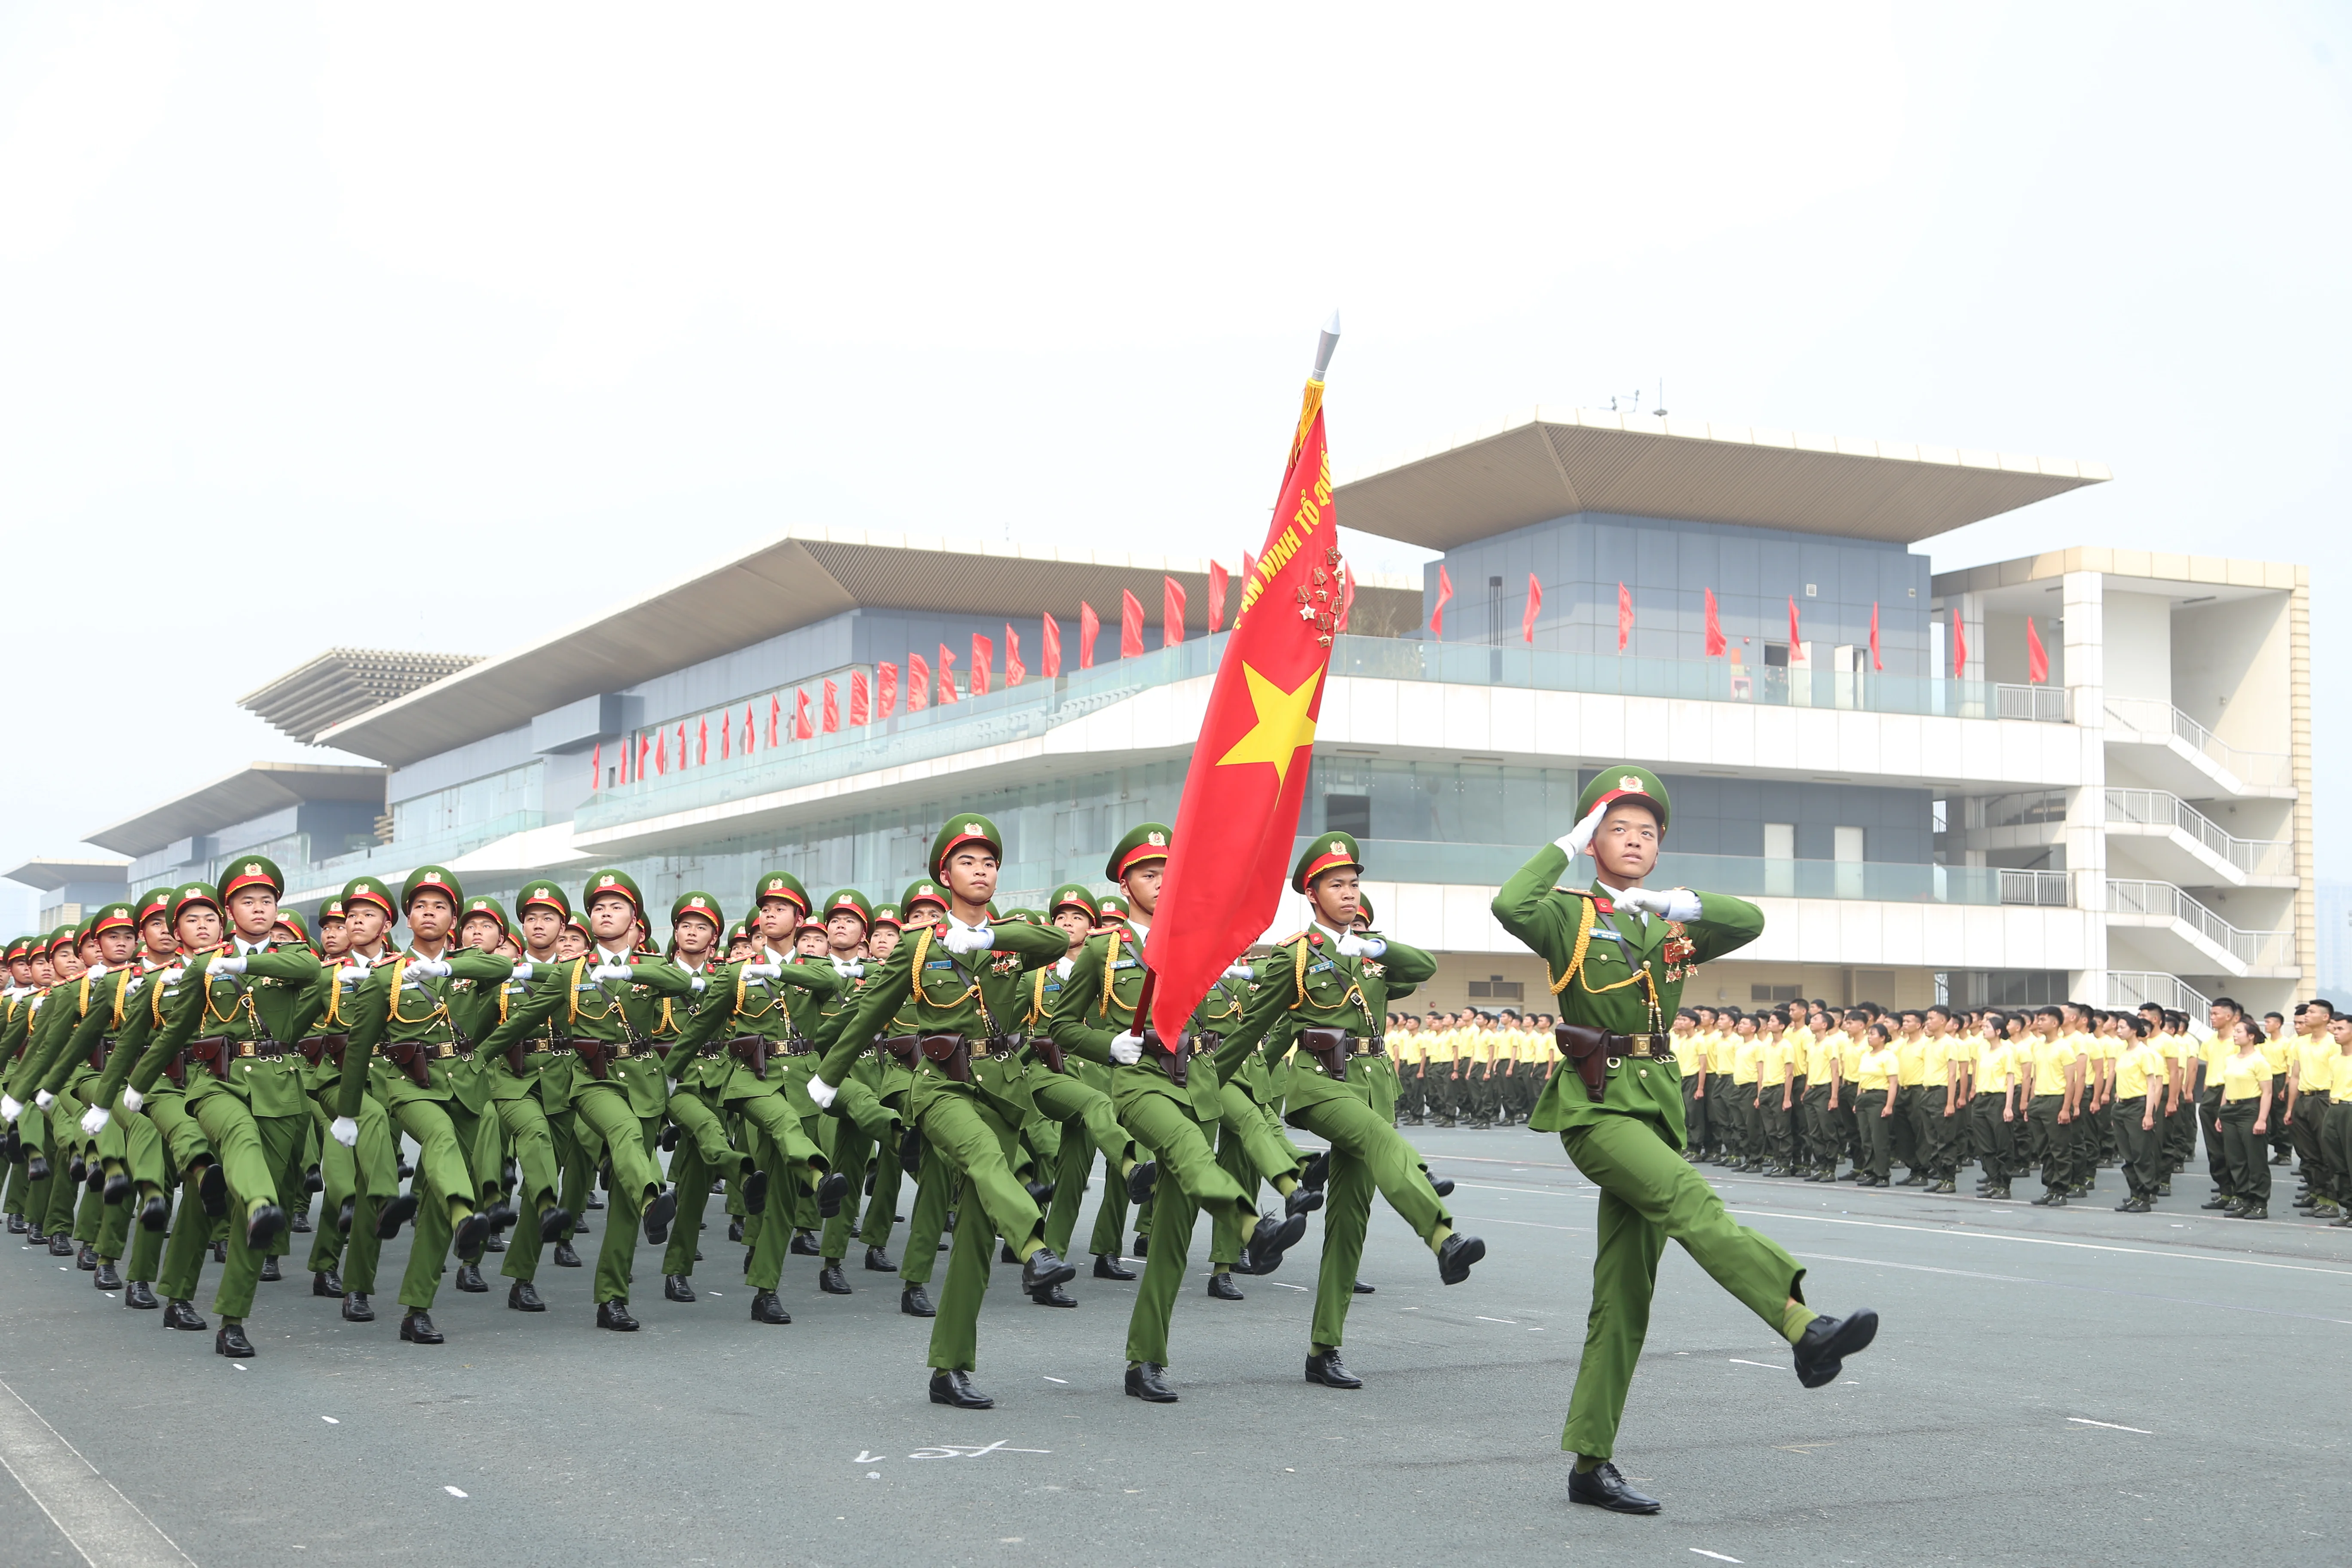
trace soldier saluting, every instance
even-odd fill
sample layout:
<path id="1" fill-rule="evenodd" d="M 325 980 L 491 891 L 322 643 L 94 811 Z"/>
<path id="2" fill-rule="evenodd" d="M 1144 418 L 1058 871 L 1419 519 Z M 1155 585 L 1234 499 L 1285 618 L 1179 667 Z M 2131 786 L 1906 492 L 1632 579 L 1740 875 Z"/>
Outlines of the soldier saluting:
<path id="1" fill-rule="evenodd" d="M 1505 928 L 1544 959 L 1563 1021 L 1557 1036 L 1568 1070 L 1555 1070 L 1529 1121 L 1530 1129 L 1557 1131 L 1576 1167 L 1601 1188 L 1592 1298 L 1583 1353 L 1561 1445 L 1577 1455 L 1570 1500 L 1626 1512 L 1654 1513 L 1662 1505 L 1633 1489 L 1610 1461 L 1628 1386 L 1644 1340 L 1659 1255 L 1670 1237 L 1721 1285 L 1792 1343 L 1800 1382 L 1813 1388 L 1836 1379 L 1843 1357 L 1869 1345 L 1877 1316 L 1866 1308 L 1839 1321 L 1815 1314 L 1801 1299 L 1803 1268 L 1775 1242 L 1731 1220 L 1720 1199 L 1684 1158 L 1683 1098 L 1666 1030 L 1692 967 L 1745 945 L 1761 932 L 1764 916 L 1755 905 L 1731 896 L 1644 889 L 1665 834 L 1670 810 L 1667 790 L 1649 770 L 1625 764 L 1603 770 L 1581 794 L 1576 827 L 1533 857 L 1500 890 L 1491 908 Z M 1559 886 L 1573 854 L 1591 852 L 1598 867 L 1594 882 L 1580 890 Z"/>

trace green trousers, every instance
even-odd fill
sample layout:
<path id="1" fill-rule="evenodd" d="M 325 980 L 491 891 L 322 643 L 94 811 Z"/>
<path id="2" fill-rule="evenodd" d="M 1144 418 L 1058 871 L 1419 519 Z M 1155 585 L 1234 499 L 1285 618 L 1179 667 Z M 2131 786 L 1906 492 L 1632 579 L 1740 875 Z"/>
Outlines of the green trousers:
<path id="1" fill-rule="evenodd" d="M 541 1235 L 540 1215 L 557 1205 L 561 1176 L 552 1129 L 535 1092 L 518 1099 L 503 1099 L 493 1101 L 497 1116 L 520 1173 L 517 1207 L 520 1219 L 512 1231 L 501 1275 L 510 1279 L 535 1280 L 543 1245 Z"/>
<path id="2" fill-rule="evenodd" d="M 796 1113 L 785 1095 L 772 1092 L 731 1100 L 728 1108 L 740 1118 L 754 1147 L 753 1164 L 769 1172 L 772 1186 L 755 1235 L 747 1220 L 747 1237 L 753 1243 L 744 1276 L 746 1285 L 756 1290 L 776 1290 L 799 1218 L 805 1216 L 812 1229 L 818 1219 L 814 1188 L 832 1169 L 831 1162 L 808 1133 L 808 1120 Z M 854 1131 L 855 1124 L 845 1122 L 842 1129 Z"/>
<path id="3" fill-rule="evenodd" d="M 1344 1326 L 1359 1270 L 1373 1193 L 1377 1190 L 1425 1242 L 1442 1226 L 1451 1227 L 1451 1215 L 1436 1194 L 1416 1151 L 1370 1103 L 1368 1090 L 1351 1081 L 1349 1087 L 1366 1098 L 1324 1099 L 1291 1104 L 1286 1114 L 1290 1123 L 1328 1142 L 1331 1146 L 1324 1224 L 1324 1247 L 1319 1267 L 1311 1341 L 1318 1348 L 1336 1348 L 1343 1342 Z M 1319 1068 L 1294 1067 L 1294 1071 L 1318 1072 Z M 1689 1169 L 1675 1155 L 1675 1166 Z"/>
<path id="4" fill-rule="evenodd" d="M 1097 1152 L 1105 1160 L 1110 1186 L 1121 1184 L 1124 1165 L 1135 1157 L 1132 1140 L 1121 1126 L 1109 1096 L 1072 1072 L 1058 1074 L 1032 1072 L 1033 1099 L 1040 1113 L 1062 1125 L 1057 1156 L 1048 1167 L 1054 1173 L 1055 1193 L 1047 1209 L 1045 1234 L 1047 1247 L 1066 1254 Z"/>
<path id="5" fill-rule="evenodd" d="M 1641 1117 L 1612 1114 L 1560 1134 L 1563 1147 L 1579 1171 L 1600 1187 L 1592 1297 L 1585 1344 L 1562 1436 L 1562 1448 L 1586 1458 L 1609 1458 L 1622 1417 L 1626 1394 L 1644 1342 L 1660 1256 L 1668 1238 L 1679 1243 L 1704 1270 L 1778 1333 L 1789 1299 L 1800 1296 L 1803 1269 L 1776 1242 L 1733 1221 L 1718 1195 L 1669 1142 L 1663 1129 Z"/>
<path id="6" fill-rule="evenodd" d="M 244 1102 L 226 1093 L 213 1093 L 196 1101 L 196 1118 L 215 1149 L 223 1152 L 222 1164 L 230 1193 L 226 1262 L 213 1306 L 225 1317 L 241 1319 L 249 1315 L 264 1255 L 247 1247 L 246 1215 L 256 1202 L 276 1202 L 275 1173 L 283 1165 L 289 1147 L 299 1147 L 309 1117 L 254 1117 Z"/>
<path id="7" fill-rule="evenodd" d="M 2164 1152 L 2165 1120 L 2159 1111 L 2153 1119 L 2154 1126 L 2144 1129 L 2141 1124 L 2147 1110 L 2144 1100 L 2137 1098 L 2127 1100 L 2118 1100 L 2109 1106 L 2109 1115 L 2123 1157 L 2121 1162 L 2130 1198 L 2154 1198 L 2157 1187 L 2168 1176 L 2168 1165 Z"/>
<path id="8" fill-rule="evenodd" d="M 950 1212 L 953 1205 L 957 1182 L 954 1173 L 927 1138 L 919 1158 L 916 1202 L 909 1212 L 908 1228 L 899 1274 L 902 1285 L 927 1284 L 933 1277 L 940 1237 L 945 1233 Z"/>
<path id="9" fill-rule="evenodd" d="M 977 1324 L 999 1234 L 1022 1249 L 1042 1230 L 1042 1217 L 1033 1198 L 1011 1170 L 1018 1129 L 999 1108 L 981 1095 L 933 1090 L 925 1095 L 919 1086 L 918 1125 L 946 1163 L 962 1176 L 962 1196 L 945 1286 L 938 1304 L 928 1363 L 934 1370 L 975 1370 Z"/>
<path id="10" fill-rule="evenodd" d="M 638 1223 L 646 1204 L 660 1189 L 660 1171 L 648 1152 L 651 1142 L 646 1125 L 635 1115 L 625 1087 L 614 1081 L 593 1080 L 574 1083 L 572 1106 L 574 1117 L 585 1133 L 592 1133 L 601 1145 L 612 1169 L 611 1199 L 605 1214 L 605 1228 L 595 1269 L 595 1302 L 628 1300 Z"/>
<path id="11" fill-rule="evenodd" d="M 1189 1248 L 1200 1207 L 1178 1182 L 1162 1179 L 1151 1198 L 1150 1244 L 1130 1318 L 1126 1353 L 1129 1362 L 1169 1364 L 1169 1342 L 1174 1303 L 1183 1286 L 1188 1267 Z"/>
<path id="12" fill-rule="evenodd" d="M 2271 1184 L 2268 1158 L 2268 1130 L 2257 1134 L 2253 1128 L 2263 1106 L 2258 1096 L 2221 1104 L 2218 1121 L 2230 1175 L 2230 1190 L 2239 1200 L 2267 1205 Z"/>
<path id="13" fill-rule="evenodd" d="M 396 1299 L 404 1306 L 419 1311 L 431 1309 L 454 1237 L 450 1201 L 458 1199 L 470 1208 L 481 1205 L 484 1185 L 495 1184 L 495 1171 L 486 1180 L 474 1171 L 480 1121 L 457 1102 L 413 1100 L 387 1108 L 392 1120 L 420 1149 L 411 1191 L 419 1198 L 411 1250 Z"/>

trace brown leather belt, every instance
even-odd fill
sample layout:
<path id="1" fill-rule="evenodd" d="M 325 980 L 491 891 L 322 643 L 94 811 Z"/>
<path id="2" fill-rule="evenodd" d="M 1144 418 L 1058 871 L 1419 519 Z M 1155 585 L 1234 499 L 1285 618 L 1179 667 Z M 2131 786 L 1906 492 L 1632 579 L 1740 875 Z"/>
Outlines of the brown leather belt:
<path id="1" fill-rule="evenodd" d="M 1671 1057 L 1671 1037 L 1661 1033 L 1621 1034 L 1580 1025 L 1559 1025 L 1554 1028 L 1556 1046 L 1575 1070 L 1591 1100 L 1599 1101 L 1604 1095 L 1606 1068 L 1624 1059 L 1665 1059 Z"/>
<path id="2" fill-rule="evenodd" d="M 331 1058 L 338 1068 L 342 1066 L 349 1039 L 348 1032 L 311 1037 L 299 1043 L 297 1049 L 315 1067 L 325 1058 Z"/>

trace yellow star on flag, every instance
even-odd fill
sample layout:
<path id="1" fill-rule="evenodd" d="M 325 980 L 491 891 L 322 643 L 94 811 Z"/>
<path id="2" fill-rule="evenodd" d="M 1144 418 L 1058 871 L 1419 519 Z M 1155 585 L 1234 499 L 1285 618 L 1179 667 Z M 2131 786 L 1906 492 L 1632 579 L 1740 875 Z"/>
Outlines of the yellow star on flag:
<path id="1" fill-rule="evenodd" d="M 1286 780 L 1286 769 L 1299 747 L 1312 744 L 1317 724 L 1309 712 L 1323 670 L 1316 668 L 1296 690 L 1286 691 L 1245 663 L 1243 670 L 1256 717 L 1255 724 L 1218 760 L 1218 765 L 1261 762 L 1273 763 L 1276 770 L 1278 786 Z"/>

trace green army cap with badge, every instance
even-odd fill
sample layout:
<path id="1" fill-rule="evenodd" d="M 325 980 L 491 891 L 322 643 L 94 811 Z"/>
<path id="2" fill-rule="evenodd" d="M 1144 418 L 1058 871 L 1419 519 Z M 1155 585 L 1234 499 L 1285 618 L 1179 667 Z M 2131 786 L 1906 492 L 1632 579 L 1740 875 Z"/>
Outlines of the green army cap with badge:
<path id="1" fill-rule="evenodd" d="M 715 930 L 723 930 L 725 925 L 723 913 L 716 899 L 706 891 L 689 890 L 680 894 L 673 903 L 670 912 L 670 921 L 673 931 L 683 918 L 690 915 L 708 921 Z"/>
<path id="2" fill-rule="evenodd" d="M 937 906 L 943 910 L 948 908 L 947 893 L 934 881 L 924 879 L 911 883 L 906 890 L 900 901 L 903 908 L 909 912 L 918 902 L 928 902 Z"/>
<path id="3" fill-rule="evenodd" d="M 995 824 L 987 816 L 975 813 L 962 813 L 950 817 L 941 827 L 934 839 L 929 862 L 931 876 L 936 879 L 944 879 L 944 868 L 949 858 L 958 849 L 969 844 L 982 844 L 1001 861 L 1003 858 L 1003 837 Z"/>
<path id="4" fill-rule="evenodd" d="M 811 897 L 802 880 L 789 871 L 774 870 L 763 874 L 755 884 L 754 909 L 759 908 L 771 899 L 782 900 L 794 904 L 802 917 L 806 917 L 812 906 Z"/>
<path id="5" fill-rule="evenodd" d="M 1062 885 L 1055 889 L 1050 898 L 1048 907 L 1049 914 L 1056 914 L 1066 908 L 1076 909 L 1086 913 L 1091 920 L 1097 913 L 1097 896 L 1087 886 L 1073 883 Z"/>
<path id="6" fill-rule="evenodd" d="M 349 880 L 342 890 L 341 900 L 346 907 L 361 902 L 372 903 L 381 909 L 387 917 L 396 917 L 400 912 L 399 907 L 387 886 L 380 879 L 368 876 L 361 876 Z"/>
<path id="7" fill-rule="evenodd" d="M 551 880 L 537 879 L 526 884 L 518 896 L 516 909 L 518 917 L 534 906 L 548 908 L 558 913 L 559 917 L 568 921 L 572 913 L 570 900 L 560 885 Z"/>
<path id="8" fill-rule="evenodd" d="M 55 929 L 48 936 L 41 951 L 45 955 L 52 957 L 60 947 L 71 951 L 75 944 L 77 931 L 76 924 L 66 924 Z"/>
<path id="9" fill-rule="evenodd" d="M 495 921 L 502 936 L 511 935 L 512 928 L 504 908 L 497 899 L 486 896 L 477 896 L 464 901 L 459 920 L 459 931 L 463 930 L 466 920 L 477 915 L 486 915 Z"/>
<path id="10" fill-rule="evenodd" d="M 341 922 L 345 917 L 345 906 L 341 897 L 328 900 L 322 903 L 317 916 L 318 924 L 322 928 L 330 921 Z"/>
<path id="11" fill-rule="evenodd" d="M 275 917 L 274 925 L 282 927 L 290 931 L 301 945 L 315 952 L 318 946 L 312 939 L 306 921 L 298 910 L 281 908 Z"/>
<path id="12" fill-rule="evenodd" d="M 1373 902 L 1368 896 L 1362 895 L 1360 891 L 1358 902 L 1358 915 L 1369 927 L 1375 920 Z"/>
<path id="13" fill-rule="evenodd" d="M 88 923 L 93 934 L 112 930 L 135 930 L 138 921 L 135 906 L 128 902 L 117 902 L 101 906 L 89 919 Z"/>
<path id="14" fill-rule="evenodd" d="M 1097 896 L 1093 906 L 1097 924 L 1104 921 L 1114 920 L 1124 922 L 1130 919 L 1131 908 L 1127 898 L 1120 894 L 1114 893 Z"/>
<path id="15" fill-rule="evenodd" d="M 178 885 L 173 893 L 169 907 L 170 918 L 174 926 L 184 911 L 192 906 L 201 904 L 220 912 L 222 906 L 221 896 L 210 882 L 195 880 Z"/>
<path id="16" fill-rule="evenodd" d="M 642 893 L 634 878 L 618 868 L 608 868 L 590 874 L 583 887 L 583 908 L 592 907 L 598 898 L 610 894 L 626 898 L 642 922 L 645 905 Z"/>
<path id="17" fill-rule="evenodd" d="M 1305 892 L 1316 878 L 1332 870 L 1345 868 L 1362 869 L 1360 848 L 1352 835 L 1339 830 L 1321 834 L 1302 851 L 1294 869 L 1291 884 L 1294 891 Z"/>
<path id="18" fill-rule="evenodd" d="M 1120 839 L 1108 857 L 1104 875 L 1114 883 L 1121 881 L 1129 870 L 1151 861 L 1166 861 L 1173 831 L 1164 823 L 1146 822 L 1132 828 Z"/>
<path id="19" fill-rule="evenodd" d="M 142 926 L 149 918 L 163 914 L 168 921 L 172 911 L 172 901 L 176 891 L 174 887 L 166 885 L 151 889 L 141 894 L 135 901 L 137 921 Z"/>
<path id="20" fill-rule="evenodd" d="M 464 896 L 457 879 L 444 867 L 428 865 L 416 868 L 405 879 L 400 896 L 400 908 L 404 914 L 413 904 L 416 898 L 425 891 L 438 891 L 449 900 L 454 910 L 464 908 Z"/>
<path id="21" fill-rule="evenodd" d="M 1661 834 L 1667 829 L 1671 802 L 1664 785 L 1654 773 L 1634 764 L 1623 763 L 1601 770 L 1580 793 L 1575 815 L 1580 823 L 1597 807 L 1611 805 L 1621 800 L 1630 799 L 1648 804 L 1655 813 Z"/>
<path id="22" fill-rule="evenodd" d="M 843 888 L 835 890 L 827 897 L 823 917 L 829 921 L 834 914 L 845 912 L 856 914 L 868 931 L 875 924 L 875 911 L 869 900 L 855 888 Z"/>
<path id="23" fill-rule="evenodd" d="M 283 877 L 278 866 L 266 856 L 250 855 L 233 858 L 226 861 L 219 885 L 219 897 L 224 902 L 244 888 L 258 885 L 268 887 L 274 896 L 282 896 L 285 885 Z"/>
<path id="24" fill-rule="evenodd" d="M 904 921 L 898 905 L 891 902 L 875 906 L 869 930 L 880 929 L 887 927 L 893 930 L 904 930 Z"/>

